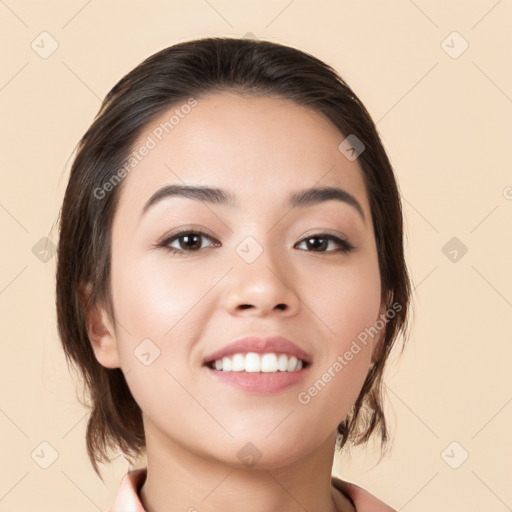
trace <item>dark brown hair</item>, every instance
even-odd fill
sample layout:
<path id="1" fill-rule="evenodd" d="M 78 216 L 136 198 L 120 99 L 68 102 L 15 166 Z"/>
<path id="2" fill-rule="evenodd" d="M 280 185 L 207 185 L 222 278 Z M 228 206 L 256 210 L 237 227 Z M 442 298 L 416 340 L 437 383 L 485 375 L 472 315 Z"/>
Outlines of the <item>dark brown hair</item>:
<path id="1" fill-rule="evenodd" d="M 145 441 L 141 410 L 130 392 L 121 369 L 108 369 L 99 364 L 93 352 L 86 327 L 86 313 L 91 306 L 103 305 L 114 322 L 112 299 L 110 291 L 111 249 L 111 227 L 123 182 L 99 198 L 96 193 L 122 166 L 145 126 L 170 107 L 208 93 L 226 91 L 284 98 L 323 114 L 344 136 L 355 135 L 366 147 L 358 157 L 369 199 L 378 254 L 383 299 L 388 306 L 393 302 L 402 306 L 387 323 L 381 342 L 379 359 L 370 369 L 356 402 L 338 427 L 337 446 L 340 450 L 349 441 L 354 445 L 365 444 L 376 430 L 380 433 L 381 447 L 385 447 L 389 437 L 383 410 L 383 370 L 390 351 L 400 333 L 406 331 L 411 294 L 411 283 L 404 256 L 402 211 L 399 192 L 392 168 L 372 119 L 363 104 L 333 68 L 313 56 L 293 48 L 267 41 L 218 37 L 194 40 L 173 45 L 149 57 L 120 80 L 106 96 L 94 121 L 78 143 L 60 215 L 60 235 L 57 254 L 56 299 L 58 330 L 68 364 L 74 363 L 83 380 L 88 399 L 82 404 L 91 409 L 86 436 L 88 454 L 95 471 L 101 479 L 97 462 L 110 462 L 109 450 L 120 449 L 131 462 L 144 453 Z M 84 304 L 79 293 L 87 283 L 90 287 L 89 300 Z"/>

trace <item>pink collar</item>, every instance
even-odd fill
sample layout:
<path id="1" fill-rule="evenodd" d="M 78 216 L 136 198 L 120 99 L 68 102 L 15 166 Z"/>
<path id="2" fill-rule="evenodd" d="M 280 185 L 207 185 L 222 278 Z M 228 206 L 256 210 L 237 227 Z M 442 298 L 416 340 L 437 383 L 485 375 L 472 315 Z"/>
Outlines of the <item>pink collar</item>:
<path id="1" fill-rule="evenodd" d="M 147 472 L 147 468 L 141 468 L 127 472 L 122 480 L 117 496 L 113 505 L 107 512 L 146 512 L 141 503 L 139 496 L 139 491 L 146 478 Z M 332 476 L 332 484 L 353 502 L 357 512 L 396 512 L 396 510 L 387 505 L 362 488 L 352 483 L 345 482 L 334 476 Z"/>

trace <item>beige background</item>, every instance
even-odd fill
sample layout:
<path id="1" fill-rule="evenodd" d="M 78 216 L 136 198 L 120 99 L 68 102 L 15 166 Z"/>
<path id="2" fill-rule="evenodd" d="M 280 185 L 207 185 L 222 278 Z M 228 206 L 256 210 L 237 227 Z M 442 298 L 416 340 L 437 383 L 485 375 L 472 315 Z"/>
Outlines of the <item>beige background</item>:
<path id="1" fill-rule="evenodd" d="M 57 337 L 54 307 L 55 258 L 40 247 L 42 237 L 58 241 L 54 225 L 63 195 L 73 148 L 96 114 L 102 98 L 121 77 L 149 55 L 178 41 L 210 35 L 253 36 L 295 46 L 324 59 L 341 73 L 372 113 L 394 166 L 403 196 L 407 230 L 407 252 L 415 286 L 416 309 L 408 349 L 389 369 L 387 383 L 388 407 L 394 440 L 392 452 L 377 466 L 376 450 L 355 450 L 352 460 L 337 460 L 336 473 L 365 487 L 401 511 L 501 512 L 512 508 L 512 392 L 510 367 L 512 315 L 512 174 L 510 170 L 512 9 L 511 0 L 461 1 L 260 1 L 208 0 L 152 2 L 86 0 L 51 2 L 0 0 L 1 66 L 0 70 L 1 148 L 0 224 L 2 236 L 0 277 L 1 355 L 0 429 L 1 435 L 0 511 L 104 511 L 111 505 L 127 465 L 121 457 L 104 469 L 106 486 L 95 476 L 85 452 L 86 411 L 76 401 L 74 376 L 69 374 Z M 50 56 L 40 54 L 51 49 L 53 38 L 59 46 Z M 468 248 L 462 256 L 461 242 Z"/>

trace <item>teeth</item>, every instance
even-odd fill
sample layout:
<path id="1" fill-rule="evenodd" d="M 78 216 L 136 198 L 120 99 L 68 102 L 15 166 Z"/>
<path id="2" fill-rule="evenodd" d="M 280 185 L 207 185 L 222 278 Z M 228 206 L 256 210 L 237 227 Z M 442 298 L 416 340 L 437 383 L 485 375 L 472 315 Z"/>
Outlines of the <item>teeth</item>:
<path id="1" fill-rule="evenodd" d="M 291 356 L 288 361 L 287 371 L 292 371 L 297 368 L 298 359 L 294 356 Z"/>
<path id="2" fill-rule="evenodd" d="M 264 372 L 277 372 L 278 370 L 278 362 L 277 355 L 273 353 L 270 353 L 262 355 L 261 360 L 261 371 Z"/>
<path id="3" fill-rule="evenodd" d="M 224 357 L 222 360 L 222 367 L 224 371 L 231 371 L 232 369 L 232 362 L 230 358 L 228 357 Z"/>
<path id="4" fill-rule="evenodd" d="M 264 372 L 265 373 L 273 373 L 286 371 L 291 372 L 299 370 L 303 367 L 303 361 L 294 356 L 288 356 L 284 354 L 269 353 L 261 354 L 250 352 L 246 354 L 238 353 L 232 356 L 223 358 L 215 361 L 213 365 L 216 370 L 223 371 L 244 371 L 250 373 Z"/>
<path id="5" fill-rule="evenodd" d="M 288 358 L 285 354 L 281 354 L 278 359 L 278 370 L 281 371 L 287 371 L 288 365 Z"/>
<path id="6" fill-rule="evenodd" d="M 242 354 L 235 354 L 233 357 L 232 371 L 243 371 L 245 368 L 245 356 Z"/>
<path id="7" fill-rule="evenodd" d="M 256 353 L 248 353 L 245 358 L 245 371 L 248 372 L 260 372 L 261 370 L 261 360 L 260 356 Z M 223 366 L 223 371 L 229 371 L 228 369 L 224 370 L 224 364 Z M 223 361 L 224 363 L 224 358 Z"/>

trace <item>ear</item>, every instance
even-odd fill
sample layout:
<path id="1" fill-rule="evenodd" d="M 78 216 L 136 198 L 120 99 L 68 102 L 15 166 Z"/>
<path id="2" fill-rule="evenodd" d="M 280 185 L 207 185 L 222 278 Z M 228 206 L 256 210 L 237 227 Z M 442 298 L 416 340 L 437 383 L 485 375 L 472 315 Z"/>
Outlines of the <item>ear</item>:
<path id="1" fill-rule="evenodd" d="M 373 345 L 371 361 L 373 364 L 377 363 L 381 356 L 384 341 L 386 333 L 386 324 L 378 333 L 373 340 Z M 385 314 L 388 309 L 392 299 L 387 298 L 390 300 L 382 300 L 381 305 L 379 309 L 379 313 L 376 322 L 380 319 L 383 320 L 386 316 Z"/>
<path id="2" fill-rule="evenodd" d="M 88 336 L 96 358 L 101 365 L 107 368 L 120 368 L 121 364 L 119 355 L 118 346 L 113 323 L 110 320 L 106 310 L 101 304 L 92 304 L 87 311 L 86 305 L 92 292 L 92 285 L 88 283 L 81 287 L 79 292 L 80 300 L 84 314 Z"/>

